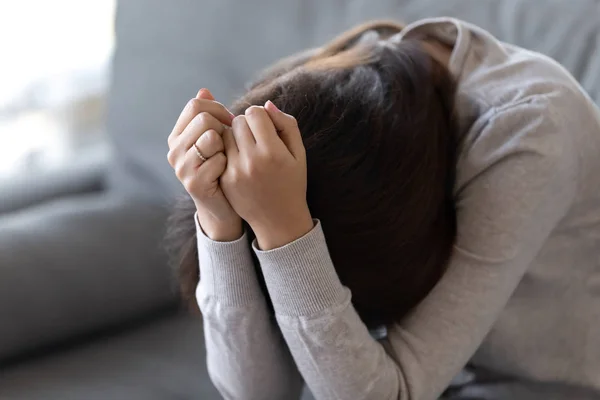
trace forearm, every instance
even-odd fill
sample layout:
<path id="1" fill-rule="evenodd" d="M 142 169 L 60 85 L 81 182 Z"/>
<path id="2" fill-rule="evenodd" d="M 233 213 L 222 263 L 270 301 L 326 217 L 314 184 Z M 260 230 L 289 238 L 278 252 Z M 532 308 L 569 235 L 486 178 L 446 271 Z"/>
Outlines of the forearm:
<path id="1" fill-rule="evenodd" d="M 203 324 L 206 347 L 208 372 L 213 383 L 225 399 L 299 399 L 302 388 L 303 381 L 276 324 L 269 319 L 264 301 L 239 307 L 223 305 L 216 297 L 199 295 L 199 303 L 203 316 Z"/>
<path id="2" fill-rule="evenodd" d="M 351 305 L 348 298 L 346 304 L 330 310 L 324 316 L 303 318 L 286 316 L 277 316 L 280 328 L 302 374 L 311 390 L 317 399 L 343 399 L 347 398 L 381 400 L 412 399 L 403 381 L 399 367 L 385 351 L 383 346 L 371 336 Z"/>
<path id="3" fill-rule="evenodd" d="M 385 351 L 382 345 L 373 339 L 351 304 L 349 290 L 342 285 L 331 262 L 319 223 L 314 229 L 305 236 L 281 248 L 265 252 L 256 250 L 275 309 L 278 323 L 297 364 L 312 391 L 318 399 L 358 398 L 365 399 L 408 399 L 407 390 L 399 367 Z"/>
<path id="4" fill-rule="evenodd" d="M 198 239 L 200 270 L 200 282 L 197 292 L 197 300 L 203 316 L 208 369 L 211 379 L 224 398 L 229 399 L 292 399 L 300 397 L 303 382 L 276 323 L 271 320 L 265 298 L 260 288 L 254 268 L 246 235 L 233 242 L 216 242 L 207 238 L 198 227 Z"/>

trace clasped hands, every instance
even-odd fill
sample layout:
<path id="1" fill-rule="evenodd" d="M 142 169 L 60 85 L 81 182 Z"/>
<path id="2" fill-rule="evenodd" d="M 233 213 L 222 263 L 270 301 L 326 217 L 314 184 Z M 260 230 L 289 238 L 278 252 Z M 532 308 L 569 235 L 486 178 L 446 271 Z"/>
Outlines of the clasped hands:
<path id="1" fill-rule="evenodd" d="M 246 221 L 254 231 L 260 250 L 270 250 L 291 242 L 309 232 L 314 226 L 306 201 L 307 176 L 306 169 L 306 155 L 300 132 L 295 118 L 281 111 L 269 100 L 263 107 L 252 106 L 247 109 L 244 115 L 234 116 L 205 89 L 201 89 L 196 97 L 187 103 L 168 138 L 169 151 L 167 157 L 177 176 L 196 205 L 198 221 L 203 231 L 210 239 L 218 241 L 232 241 L 241 237 L 243 232 L 242 220 Z"/>

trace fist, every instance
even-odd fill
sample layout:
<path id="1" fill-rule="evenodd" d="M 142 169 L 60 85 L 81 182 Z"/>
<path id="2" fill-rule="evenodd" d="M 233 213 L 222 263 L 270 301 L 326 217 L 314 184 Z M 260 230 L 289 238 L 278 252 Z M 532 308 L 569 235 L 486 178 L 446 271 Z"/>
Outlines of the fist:
<path id="1" fill-rule="evenodd" d="M 223 174 L 221 180 L 223 191 L 233 208 L 251 227 L 255 233 L 261 250 L 279 247 L 294 240 L 309 231 L 313 225 L 306 201 L 306 162 L 305 151 L 295 118 L 278 110 L 273 103 L 268 102 L 264 107 L 252 106 L 246 110 L 245 115 L 236 117 L 232 124 L 232 131 L 225 131 L 223 135 L 228 162 L 227 168 Z"/>
<path id="2" fill-rule="evenodd" d="M 226 169 L 227 161 L 224 151 L 223 133 L 229 129 L 233 116 L 222 104 L 216 102 L 208 90 L 203 89 L 199 92 L 197 97 L 189 101 L 183 110 L 168 138 L 169 151 L 167 157 L 169 163 L 173 168 L 177 177 L 193 200 L 197 209 L 198 221 L 205 233 L 213 240 L 234 240 L 241 235 L 241 219 L 233 209 L 224 195 L 218 180 Z"/>

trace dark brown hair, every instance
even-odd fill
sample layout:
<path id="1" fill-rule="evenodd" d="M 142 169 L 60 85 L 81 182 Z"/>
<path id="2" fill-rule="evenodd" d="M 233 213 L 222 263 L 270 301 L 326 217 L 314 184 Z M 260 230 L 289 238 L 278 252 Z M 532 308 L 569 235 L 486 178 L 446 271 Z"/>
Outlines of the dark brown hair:
<path id="1" fill-rule="evenodd" d="M 457 146 L 457 128 L 454 116 L 455 86 L 446 68 L 435 60 L 415 38 L 392 43 L 384 39 L 402 30 L 397 23 L 375 21 L 350 30 L 321 48 L 285 59 L 268 70 L 231 108 L 233 114 L 240 114 L 251 105 L 262 105 L 270 99 L 283 111 L 296 117 L 306 149 L 308 172 L 307 201 L 313 217 L 320 219 L 335 268 L 343 284 L 351 289 L 353 305 L 368 327 L 397 322 L 425 297 L 440 278 L 451 255 L 456 229 L 453 195 Z M 195 304 L 194 294 L 198 279 L 198 264 L 193 217 L 194 205 L 188 197 L 177 208 L 169 222 L 169 237 L 175 245 L 174 262 L 179 268 L 182 295 Z"/>

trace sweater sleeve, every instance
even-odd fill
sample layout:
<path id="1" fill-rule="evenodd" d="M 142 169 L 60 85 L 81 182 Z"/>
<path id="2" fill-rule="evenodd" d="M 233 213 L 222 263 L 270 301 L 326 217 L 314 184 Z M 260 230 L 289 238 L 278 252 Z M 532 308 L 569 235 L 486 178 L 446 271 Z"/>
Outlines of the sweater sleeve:
<path id="1" fill-rule="evenodd" d="M 277 325 L 270 315 L 265 298 L 259 286 L 246 234 L 236 241 L 230 242 L 217 242 L 211 240 L 202 232 L 195 214 L 201 279 L 196 292 L 198 304 L 202 313 L 207 359 L 208 372 L 213 383 L 225 399 L 299 399 L 302 391 L 303 381 Z"/>
<path id="2" fill-rule="evenodd" d="M 469 173 L 458 173 L 464 184 L 457 195 L 458 215 L 458 235 L 453 256 L 446 273 L 421 304 L 404 321 L 389 328 L 386 346 L 372 338 L 351 304 L 351 293 L 339 280 L 329 255 L 320 223 L 305 236 L 281 248 L 262 252 L 255 247 L 275 309 L 278 323 L 305 380 L 318 399 L 378 399 L 424 400 L 437 398 L 467 362 L 481 343 L 550 233 L 568 209 L 575 193 L 574 164 L 568 143 L 545 106 L 525 109 L 507 109 L 492 116 L 473 143 L 468 144 L 471 155 L 461 167 Z"/>

